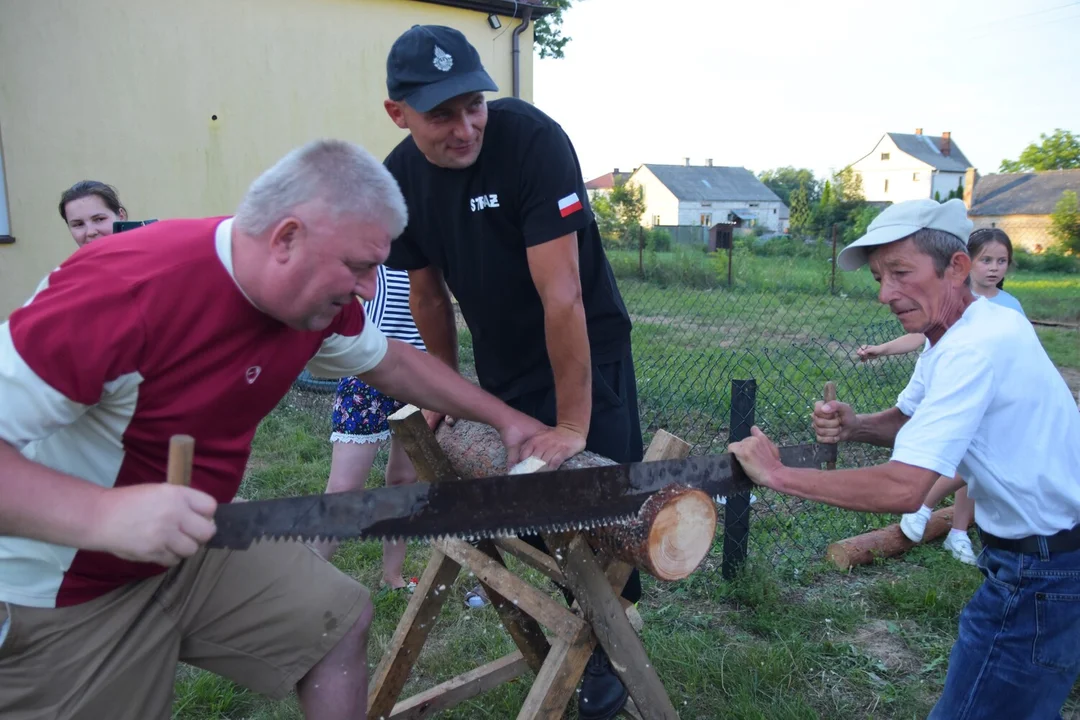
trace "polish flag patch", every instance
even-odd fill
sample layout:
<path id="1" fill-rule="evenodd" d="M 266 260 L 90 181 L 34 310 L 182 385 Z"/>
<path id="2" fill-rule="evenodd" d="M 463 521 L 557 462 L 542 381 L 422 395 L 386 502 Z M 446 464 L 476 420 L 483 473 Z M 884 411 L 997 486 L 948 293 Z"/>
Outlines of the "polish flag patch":
<path id="1" fill-rule="evenodd" d="M 582 204 L 576 192 L 559 200 L 558 205 L 561 217 L 564 218 L 578 211 L 582 210 Z"/>

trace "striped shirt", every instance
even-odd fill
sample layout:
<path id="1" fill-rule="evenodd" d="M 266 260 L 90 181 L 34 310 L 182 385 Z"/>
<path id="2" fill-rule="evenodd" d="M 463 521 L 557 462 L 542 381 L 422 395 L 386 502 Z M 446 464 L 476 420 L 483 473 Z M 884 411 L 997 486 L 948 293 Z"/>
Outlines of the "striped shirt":
<path id="1" fill-rule="evenodd" d="M 426 351 L 424 343 L 411 315 L 409 301 L 410 285 L 407 271 L 392 269 L 379 265 L 376 291 L 374 299 L 364 302 L 365 314 L 386 336 L 410 343 L 419 350 Z"/>

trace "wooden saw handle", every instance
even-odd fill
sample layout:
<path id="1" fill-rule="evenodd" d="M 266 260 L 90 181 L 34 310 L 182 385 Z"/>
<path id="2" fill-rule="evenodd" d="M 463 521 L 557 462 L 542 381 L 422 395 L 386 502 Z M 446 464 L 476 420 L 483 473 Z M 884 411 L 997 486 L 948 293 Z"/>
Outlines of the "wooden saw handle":
<path id="1" fill-rule="evenodd" d="M 823 397 L 825 403 L 836 401 L 837 397 L 835 382 L 829 381 L 825 383 Z M 826 470 L 835 470 L 836 465 L 835 462 L 830 461 L 826 463 Z"/>
<path id="2" fill-rule="evenodd" d="M 170 442 L 167 469 L 167 483 L 174 485 L 190 486 L 191 480 L 195 440 L 191 435 L 178 434 L 171 437 Z"/>

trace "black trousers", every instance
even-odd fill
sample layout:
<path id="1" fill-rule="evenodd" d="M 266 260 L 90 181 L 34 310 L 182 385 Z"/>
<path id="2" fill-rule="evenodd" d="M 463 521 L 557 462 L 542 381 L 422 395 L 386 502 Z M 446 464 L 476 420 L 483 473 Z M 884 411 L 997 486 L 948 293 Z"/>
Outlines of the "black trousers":
<path id="1" fill-rule="evenodd" d="M 643 455 L 643 442 L 638 411 L 637 390 L 631 351 L 628 346 L 623 357 L 614 362 L 592 366 L 592 411 L 586 449 L 621 463 L 642 461 Z M 507 401 L 510 406 L 548 425 L 556 425 L 556 403 L 555 390 L 553 386 L 528 393 Z M 642 593 L 639 571 L 634 569 L 621 595 L 631 602 L 638 602 Z M 539 534 L 520 538 L 543 552 L 549 551 Z M 569 605 L 573 602 L 573 595 L 566 589 L 562 589 Z"/>

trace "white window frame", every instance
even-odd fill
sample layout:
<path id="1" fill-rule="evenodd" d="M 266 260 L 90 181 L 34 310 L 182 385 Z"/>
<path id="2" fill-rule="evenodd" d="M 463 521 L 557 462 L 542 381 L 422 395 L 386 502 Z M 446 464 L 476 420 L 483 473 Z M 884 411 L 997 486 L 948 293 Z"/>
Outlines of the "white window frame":
<path id="1" fill-rule="evenodd" d="M 5 176 L 2 134 L 0 134 L 0 243 L 9 243 L 15 241 L 11 231 L 10 218 L 10 211 L 9 207 Z"/>

